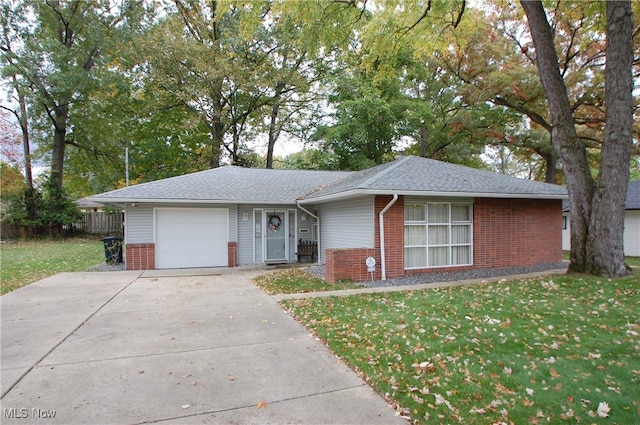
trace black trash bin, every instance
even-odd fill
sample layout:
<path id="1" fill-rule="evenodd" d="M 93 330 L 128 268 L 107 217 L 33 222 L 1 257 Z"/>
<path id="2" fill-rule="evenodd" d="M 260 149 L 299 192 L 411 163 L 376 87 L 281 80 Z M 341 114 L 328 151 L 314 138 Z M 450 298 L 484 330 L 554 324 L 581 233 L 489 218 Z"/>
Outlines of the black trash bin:
<path id="1" fill-rule="evenodd" d="M 115 264 L 123 262 L 123 253 L 122 246 L 123 238 L 118 236 L 110 236 L 100 239 L 103 241 L 104 245 L 106 261 L 109 264 Z"/>

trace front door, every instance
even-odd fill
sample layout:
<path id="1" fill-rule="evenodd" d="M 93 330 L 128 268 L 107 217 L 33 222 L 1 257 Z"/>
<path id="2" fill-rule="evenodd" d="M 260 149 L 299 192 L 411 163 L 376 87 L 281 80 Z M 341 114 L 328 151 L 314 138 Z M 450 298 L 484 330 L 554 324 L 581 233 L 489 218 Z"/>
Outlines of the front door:
<path id="1" fill-rule="evenodd" d="M 265 257 L 265 261 L 287 261 L 287 239 L 288 219 L 286 211 L 265 211 L 263 227 L 264 231 Z"/>

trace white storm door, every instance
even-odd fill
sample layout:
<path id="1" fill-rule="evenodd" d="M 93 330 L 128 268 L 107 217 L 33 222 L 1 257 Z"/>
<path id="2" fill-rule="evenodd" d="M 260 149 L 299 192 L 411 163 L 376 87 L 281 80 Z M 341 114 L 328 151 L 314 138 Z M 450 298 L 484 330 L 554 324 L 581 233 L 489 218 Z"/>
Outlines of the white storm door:
<path id="1" fill-rule="evenodd" d="M 264 214 L 263 230 L 264 228 L 263 237 L 265 257 L 265 261 L 284 261 L 287 259 L 288 231 L 288 219 L 286 211 L 265 211 Z"/>
<path id="2" fill-rule="evenodd" d="M 155 213 L 155 240 L 156 268 L 184 268 L 207 267 L 228 266 L 228 209 L 218 208 L 156 208 Z"/>

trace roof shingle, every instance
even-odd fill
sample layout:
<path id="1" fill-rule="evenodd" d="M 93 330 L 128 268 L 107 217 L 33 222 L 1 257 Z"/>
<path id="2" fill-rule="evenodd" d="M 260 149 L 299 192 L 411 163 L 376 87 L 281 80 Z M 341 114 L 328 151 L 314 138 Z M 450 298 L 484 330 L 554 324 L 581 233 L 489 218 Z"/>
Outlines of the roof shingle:
<path id="1" fill-rule="evenodd" d="M 448 196 L 466 196 L 538 198 L 567 198 L 566 189 L 560 186 L 522 179 L 418 157 L 406 156 L 385 164 L 357 172 L 258 169 L 229 166 L 133 186 L 93 196 L 91 200 L 104 203 L 131 202 L 208 202 L 293 204 L 297 200 L 310 203 L 362 194 L 375 194 L 396 193 L 401 195 Z"/>
<path id="2" fill-rule="evenodd" d="M 327 184 L 349 173 L 332 171 L 294 170 L 283 170 L 248 168 L 233 166 L 225 166 L 209 170 L 137 185 L 92 196 L 92 200 L 100 202 L 169 201 L 209 201 L 226 202 L 291 204 L 302 194 L 310 192 L 316 187 Z"/>
<path id="3" fill-rule="evenodd" d="M 346 176 L 320 191 L 308 195 L 304 199 L 323 198 L 356 192 L 367 193 L 383 193 L 416 194 L 439 196 L 456 196 L 539 197 L 562 198 L 567 196 L 566 189 L 561 186 L 523 179 L 429 159 L 412 156 L 406 156 L 389 163 Z"/>

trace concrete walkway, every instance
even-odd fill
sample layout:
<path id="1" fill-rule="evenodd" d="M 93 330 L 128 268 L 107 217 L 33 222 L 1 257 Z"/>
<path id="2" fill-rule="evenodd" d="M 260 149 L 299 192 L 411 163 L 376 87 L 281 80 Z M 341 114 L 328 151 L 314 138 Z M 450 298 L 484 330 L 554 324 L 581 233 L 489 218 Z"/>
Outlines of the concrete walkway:
<path id="1" fill-rule="evenodd" d="M 406 424 L 385 401 L 291 317 L 281 310 L 274 299 L 250 283 L 251 279 L 266 270 L 254 268 L 58 274 L 1 297 L 1 358 L 2 424 L 90 424 L 195 423 L 237 424 Z"/>

